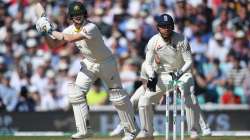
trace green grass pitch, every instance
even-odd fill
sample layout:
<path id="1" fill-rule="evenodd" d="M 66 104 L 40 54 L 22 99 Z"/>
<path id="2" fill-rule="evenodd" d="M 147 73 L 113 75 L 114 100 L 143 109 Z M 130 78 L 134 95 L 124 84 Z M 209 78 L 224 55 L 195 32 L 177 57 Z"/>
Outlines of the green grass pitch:
<path id="1" fill-rule="evenodd" d="M 56 136 L 58 137 L 53 136 L 55 137 L 49 136 L 27 136 L 29 137 L 23 136 L 2 136 L 1 135 L 0 140 L 71 140 L 70 137 L 62 137 Z M 202 137 L 198 140 L 250 140 L 250 137 L 235 137 L 231 136 L 221 137 L 215 137 L 209 136 L 211 137 Z M 86 139 L 84 140 L 121 140 L 121 137 L 95 137 Z M 165 140 L 165 138 L 163 137 L 155 137 L 155 139 L 153 140 Z M 185 138 L 185 140 L 190 140 L 187 138 Z"/>

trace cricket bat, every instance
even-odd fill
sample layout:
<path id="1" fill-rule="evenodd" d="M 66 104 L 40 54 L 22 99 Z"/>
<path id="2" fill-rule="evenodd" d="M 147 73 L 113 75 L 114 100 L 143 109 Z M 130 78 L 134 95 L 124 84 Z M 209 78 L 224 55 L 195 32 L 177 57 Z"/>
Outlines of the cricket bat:
<path id="1" fill-rule="evenodd" d="M 36 3 L 35 6 L 35 13 L 37 18 L 44 17 L 46 16 L 46 12 L 44 8 L 42 7 L 41 3 Z"/>

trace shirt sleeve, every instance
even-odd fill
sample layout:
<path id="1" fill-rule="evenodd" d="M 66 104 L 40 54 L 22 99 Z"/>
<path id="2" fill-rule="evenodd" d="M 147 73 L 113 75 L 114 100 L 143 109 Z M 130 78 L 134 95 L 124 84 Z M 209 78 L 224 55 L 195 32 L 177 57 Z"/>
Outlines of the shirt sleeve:
<path id="1" fill-rule="evenodd" d="M 186 72 L 191 68 L 192 64 L 192 57 L 191 48 L 187 39 L 185 38 L 182 44 L 181 48 L 181 52 L 183 59 L 185 63 L 182 67 L 181 70 L 181 71 L 185 73 Z"/>
<path id="2" fill-rule="evenodd" d="M 80 33 L 84 35 L 87 35 L 89 38 L 90 39 L 96 38 L 94 37 L 100 32 L 96 25 L 92 23 L 89 23 L 88 25 L 84 27 Z"/>
<path id="3" fill-rule="evenodd" d="M 145 66 L 146 72 L 149 77 L 154 77 L 154 73 L 153 66 L 155 54 L 155 50 L 154 47 L 155 49 L 154 43 L 155 45 L 155 38 L 151 38 L 148 43 L 146 47 L 146 55 Z"/>
<path id="4" fill-rule="evenodd" d="M 62 31 L 62 32 L 66 34 L 71 34 L 71 31 L 70 26 L 66 28 Z"/>

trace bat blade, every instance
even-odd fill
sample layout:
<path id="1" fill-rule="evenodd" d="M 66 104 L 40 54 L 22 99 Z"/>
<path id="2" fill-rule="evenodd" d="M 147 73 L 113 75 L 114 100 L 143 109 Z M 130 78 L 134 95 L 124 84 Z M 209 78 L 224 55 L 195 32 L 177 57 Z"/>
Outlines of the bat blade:
<path id="1" fill-rule="evenodd" d="M 37 17 L 38 18 L 46 16 L 46 14 L 45 10 L 42 6 L 41 3 L 37 3 L 35 6 L 35 13 Z"/>

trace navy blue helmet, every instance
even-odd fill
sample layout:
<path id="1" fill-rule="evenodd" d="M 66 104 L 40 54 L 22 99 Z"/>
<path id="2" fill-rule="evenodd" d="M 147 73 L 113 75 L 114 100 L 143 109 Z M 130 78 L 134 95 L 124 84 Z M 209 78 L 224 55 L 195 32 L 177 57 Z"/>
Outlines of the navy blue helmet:
<path id="1" fill-rule="evenodd" d="M 155 20 L 157 24 L 158 27 L 165 28 L 172 30 L 174 30 L 174 21 L 172 17 L 168 14 L 163 14 L 161 15 L 156 17 Z"/>

